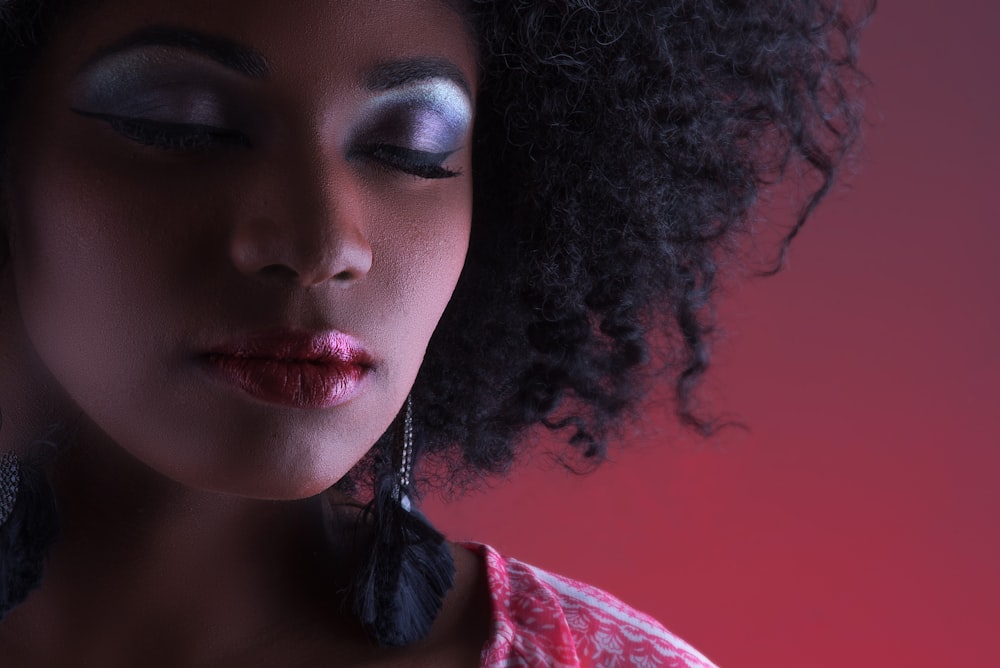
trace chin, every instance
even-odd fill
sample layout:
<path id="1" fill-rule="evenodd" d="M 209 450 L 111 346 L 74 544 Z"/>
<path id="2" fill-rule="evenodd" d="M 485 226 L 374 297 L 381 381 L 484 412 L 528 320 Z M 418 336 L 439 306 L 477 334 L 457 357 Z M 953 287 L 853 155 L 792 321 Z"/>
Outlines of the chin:
<path id="1" fill-rule="evenodd" d="M 251 499 L 283 501 L 301 500 L 322 493 L 340 480 L 347 472 L 327 466 L 286 468 L 274 463 L 261 463 L 249 464 L 242 462 L 236 466 L 222 464 L 201 468 L 196 472 L 192 470 L 161 470 L 160 474 L 187 488 Z"/>
<path id="2" fill-rule="evenodd" d="M 341 478 L 306 474 L 294 476 L 275 474 L 264 477 L 256 476 L 251 478 L 219 480 L 210 480 L 199 486 L 207 490 L 246 498 L 262 500 L 289 501 L 305 499 L 322 493 L 335 484 Z"/>

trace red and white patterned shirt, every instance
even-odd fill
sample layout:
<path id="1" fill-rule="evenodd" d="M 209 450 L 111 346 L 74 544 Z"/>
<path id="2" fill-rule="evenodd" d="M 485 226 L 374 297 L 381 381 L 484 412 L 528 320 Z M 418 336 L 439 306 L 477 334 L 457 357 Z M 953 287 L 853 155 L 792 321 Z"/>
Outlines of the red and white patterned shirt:
<path id="1" fill-rule="evenodd" d="M 668 668 L 717 668 L 707 658 L 665 628 L 652 617 L 637 611 L 605 591 L 501 555 L 489 545 L 467 542 L 465 546 L 485 559 L 492 600 L 492 636 L 482 653 L 481 668 L 529 667 L 534 668 L 606 668 L 626 666 Z"/>

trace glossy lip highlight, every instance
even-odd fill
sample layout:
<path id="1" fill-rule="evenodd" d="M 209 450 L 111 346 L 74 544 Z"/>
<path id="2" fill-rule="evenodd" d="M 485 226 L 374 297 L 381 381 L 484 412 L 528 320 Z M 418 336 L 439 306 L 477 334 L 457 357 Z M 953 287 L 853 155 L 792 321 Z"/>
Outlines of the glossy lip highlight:
<path id="1" fill-rule="evenodd" d="M 373 360 L 355 339 L 339 331 L 315 333 L 287 330 L 271 330 L 246 337 L 212 349 L 202 355 L 215 375 L 254 397 L 269 403 L 299 408 L 325 408 L 343 404 L 358 394 L 368 373 L 373 367 Z"/>

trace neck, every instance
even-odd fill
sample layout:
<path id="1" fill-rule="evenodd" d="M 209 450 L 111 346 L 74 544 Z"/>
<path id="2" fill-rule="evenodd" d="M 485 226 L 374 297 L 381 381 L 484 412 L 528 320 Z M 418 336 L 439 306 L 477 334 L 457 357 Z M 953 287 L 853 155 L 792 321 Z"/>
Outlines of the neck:
<path id="1" fill-rule="evenodd" d="M 42 586 L 0 624 L 0 648 L 10 639 L 32 648 L 59 647 L 62 655 L 103 658 L 92 665 L 116 665 L 130 655 L 149 657 L 149 647 L 173 637 L 177 641 L 167 644 L 177 654 L 165 664 L 182 665 L 194 657 L 222 656 L 298 626 L 306 614 L 315 620 L 318 606 L 330 608 L 321 616 L 337 619 L 337 578 L 324 541 L 320 499 L 289 502 L 262 501 L 185 488 L 151 471 L 84 423 L 72 443 L 54 460 L 50 474 L 60 511 L 60 534 L 47 564 Z"/>

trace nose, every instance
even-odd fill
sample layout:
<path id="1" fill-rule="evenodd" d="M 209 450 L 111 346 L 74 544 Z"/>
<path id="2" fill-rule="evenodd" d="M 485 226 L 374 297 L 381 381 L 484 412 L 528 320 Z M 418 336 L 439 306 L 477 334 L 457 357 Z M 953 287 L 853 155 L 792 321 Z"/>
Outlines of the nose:
<path id="1" fill-rule="evenodd" d="M 230 254 L 232 262 L 240 272 L 257 280 L 291 281 L 303 287 L 310 287 L 329 282 L 346 285 L 364 278 L 372 267 L 372 251 L 365 229 L 365 206 L 358 186 L 343 176 L 339 178 L 318 170 L 308 175 L 287 170 L 281 177 L 273 174 L 251 194 L 230 237 Z"/>

